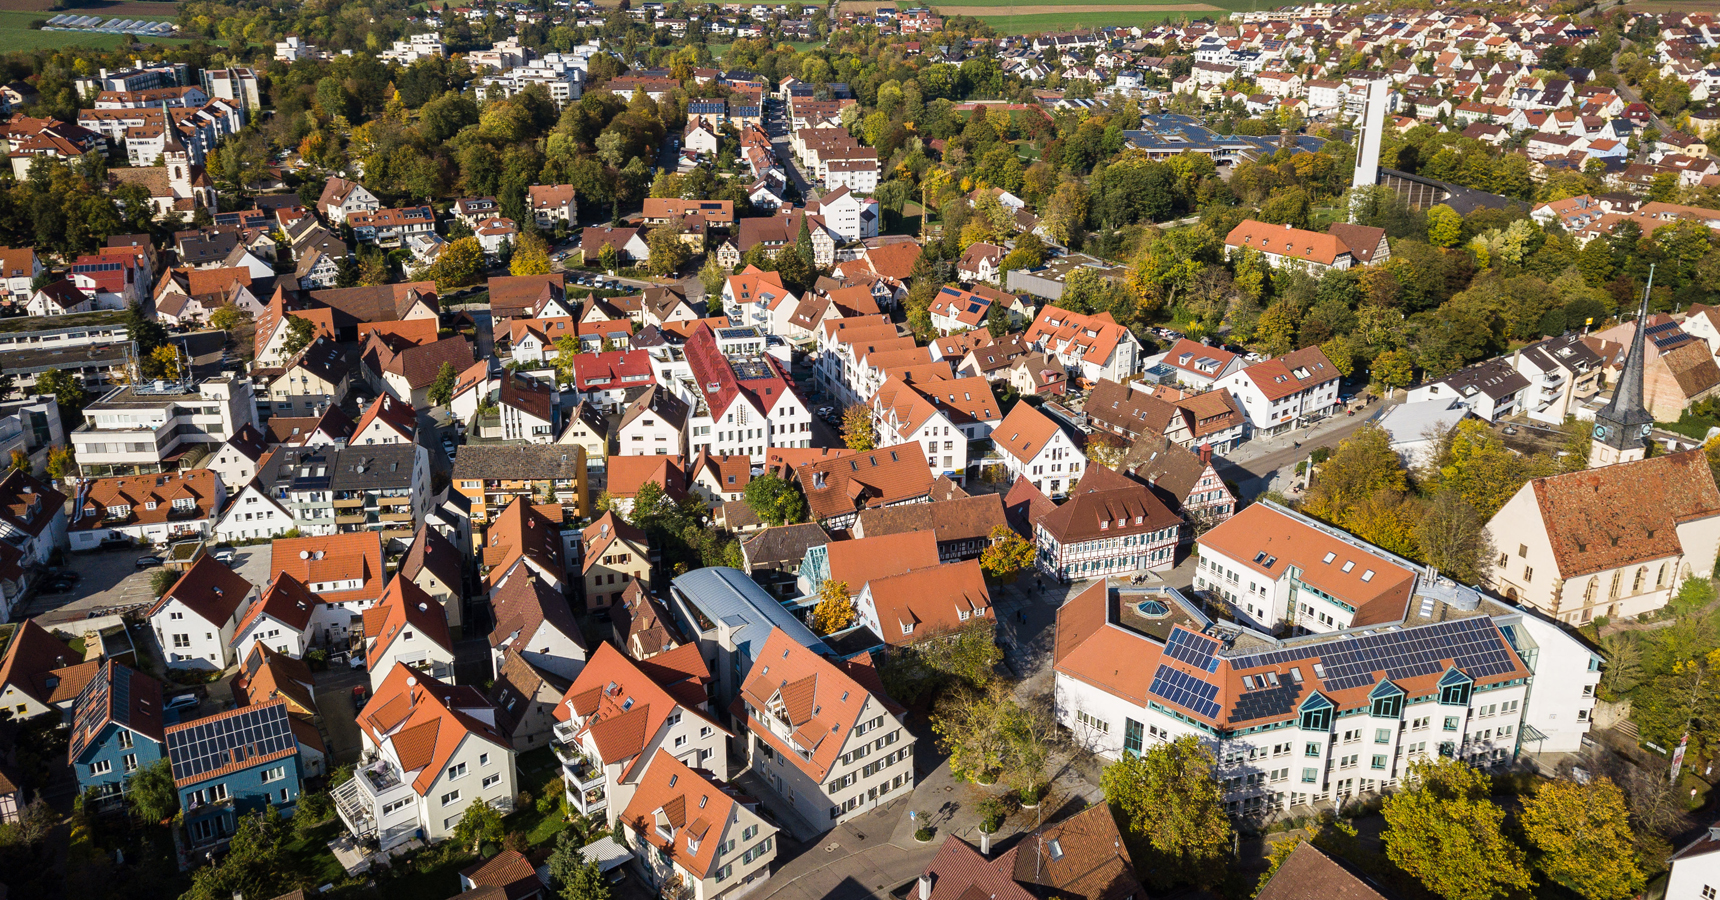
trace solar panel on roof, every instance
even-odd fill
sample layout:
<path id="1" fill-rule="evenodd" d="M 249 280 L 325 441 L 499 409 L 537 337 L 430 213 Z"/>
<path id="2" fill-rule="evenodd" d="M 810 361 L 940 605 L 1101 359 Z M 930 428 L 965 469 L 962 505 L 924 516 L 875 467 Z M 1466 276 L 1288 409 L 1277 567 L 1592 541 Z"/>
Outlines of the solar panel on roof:
<path id="1" fill-rule="evenodd" d="M 1442 660 L 1448 660 L 1475 679 L 1508 673 L 1515 669 L 1515 658 L 1487 617 L 1473 617 L 1429 626 L 1341 639 L 1305 647 L 1240 657 L 1232 662 L 1233 668 L 1243 670 L 1318 657 L 1324 666 L 1323 682 L 1328 689 L 1338 690 L 1375 684 L 1379 672 L 1391 680 L 1441 673 L 1447 666 Z"/>
<path id="2" fill-rule="evenodd" d="M 1205 718 L 1216 719 L 1220 710 L 1219 706 L 1214 700 L 1218 691 L 1217 686 L 1205 682 L 1186 672 L 1161 664 L 1157 671 L 1149 688 L 1149 693 L 1189 710 Z"/>
<path id="3" fill-rule="evenodd" d="M 1202 668 L 1209 672 L 1217 672 L 1218 661 L 1214 655 L 1219 643 L 1210 638 L 1187 631 L 1179 627 L 1173 630 L 1168 638 L 1165 653 L 1175 659 L 1197 668 Z"/>
<path id="4" fill-rule="evenodd" d="M 296 743 L 284 704 L 276 703 L 247 710 L 234 716 L 199 722 L 166 733 L 166 742 L 174 779 L 197 777 L 231 764 L 291 749 Z"/>

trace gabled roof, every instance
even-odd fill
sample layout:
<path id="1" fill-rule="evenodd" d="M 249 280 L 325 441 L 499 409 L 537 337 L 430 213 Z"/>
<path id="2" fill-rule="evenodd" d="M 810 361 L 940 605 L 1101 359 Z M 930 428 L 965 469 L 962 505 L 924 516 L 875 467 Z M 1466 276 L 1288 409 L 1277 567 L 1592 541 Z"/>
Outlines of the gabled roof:
<path id="1" fill-rule="evenodd" d="M 612 456 L 607 459 L 607 487 L 611 496 L 617 498 L 633 498 L 644 484 L 654 482 L 661 486 L 672 501 L 685 498 L 687 482 L 683 458 L 678 455 L 648 456 Z"/>
<path id="2" fill-rule="evenodd" d="M 1308 841 L 1301 841 L 1281 864 L 1264 887 L 1256 895 L 1256 900 L 1392 900 L 1393 895 L 1388 894 L 1369 877 L 1340 859 L 1327 853 Z"/>
<path id="3" fill-rule="evenodd" d="M 232 619 L 241 604 L 254 588 L 246 579 L 212 556 L 205 555 L 200 557 L 150 609 L 145 617 L 153 618 L 171 601 L 178 601 L 192 612 L 218 629 Z"/>
<path id="4" fill-rule="evenodd" d="M 31 619 L 24 619 L 15 630 L 0 662 L 0 691 L 11 685 L 41 703 L 50 706 L 75 699 L 103 664 L 97 659 L 86 663 L 63 642 Z"/>
<path id="5" fill-rule="evenodd" d="M 74 764 L 80 761 L 110 723 L 119 725 L 158 742 L 163 741 L 162 693 L 160 683 L 155 679 L 110 659 L 102 664 L 98 673 L 85 684 L 74 705 L 67 760 Z"/>
<path id="6" fill-rule="evenodd" d="M 1565 578 L 1685 554 L 1677 528 L 1681 524 L 1720 515 L 1720 492 L 1700 449 L 1538 479 L 1529 482 L 1561 574 Z"/>
<path id="7" fill-rule="evenodd" d="M 276 571 L 290 574 L 310 589 L 325 603 L 373 600 L 382 596 L 386 575 L 379 531 L 293 538 L 277 538 L 272 544 L 272 564 Z M 361 587 L 336 591 L 316 589 L 320 583 L 358 581 Z"/>
<path id="8" fill-rule="evenodd" d="M 882 640 L 893 645 L 906 645 L 955 630 L 976 618 L 995 619 L 979 560 L 970 559 L 952 563 L 918 568 L 903 573 L 870 580 L 867 585 L 876 609 Z"/>
<path id="9" fill-rule="evenodd" d="M 384 391 L 369 405 L 359 419 L 352 432 L 354 436 L 362 435 L 373 424 L 380 423 L 396 432 L 402 441 L 409 443 L 413 441 L 417 430 L 417 417 L 409 402 L 400 400 Z"/>
<path id="10" fill-rule="evenodd" d="M 64 509 L 66 496 L 24 470 L 12 469 L 0 481 L 0 521 L 34 537 L 41 537 L 43 532 Z"/>
<path id="11" fill-rule="evenodd" d="M 744 555 L 750 566 L 775 563 L 791 564 L 796 570 L 810 547 L 831 543 L 829 535 L 816 523 L 797 524 L 765 528 L 742 537 L 741 542 Z"/>
<path id="12" fill-rule="evenodd" d="M 1147 486 L 1094 462 L 1088 466 L 1065 502 L 1039 519 L 1038 524 L 1061 545 L 1118 536 L 1156 532 L 1181 525 L 1182 519 L 1168 508 Z"/>
<path id="13" fill-rule="evenodd" d="M 1016 882 L 1068 900 L 1123 900 L 1145 896 L 1145 891 L 1135 877 L 1133 864 L 1109 806 L 1105 803 L 1098 803 L 1062 821 L 1045 826 L 1025 838 L 998 858 L 999 867 L 1011 871 Z M 1329 895 L 1321 900 L 1344 900 Z"/>
<path id="14" fill-rule="evenodd" d="M 299 743 L 294 731 L 286 701 L 278 699 L 245 706 L 167 727 L 164 732 L 164 755 L 168 757 L 176 788 L 184 788 L 299 755 Z"/>
<path id="15" fill-rule="evenodd" d="M 258 601 L 252 604 L 234 630 L 234 639 L 238 640 L 245 631 L 263 615 L 267 615 L 298 632 L 304 633 L 319 602 L 317 598 L 299 581 L 291 575 L 284 572 L 277 572 L 275 578 L 264 591 Z"/>
<path id="16" fill-rule="evenodd" d="M 492 587 L 496 586 L 521 559 L 528 559 L 540 568 L 559 578 L 565 571 L 563 552 L 559 534 L 560 526 L 534 509 L 526 497 L 518 497 L 496 517 L 489 530 L 489 543 L 483 547 L 483 565 L 490 567 L 489 581 Z"/>
<path id="17" fill-rule="evenodd" d="M 99 478 L 88 483 L 70 526 L 71 530 L 87 530 L 106 527 L 135 526 L 206 518 L 214 515 L 218 475 L 210 469 L 194 469 L 178 472 Z M 123 516 L 108 518 L 109 510 L 126 509 Z M 175 508 L 175 501 L 189 501 L 189 508 Z"/>
<path id="18" fill-rule="evenodd" d="M 735 817 L 741 796 L 705 770 L 690 768 L 661 747 L 652 759 L 620 820 L 633 828 L 638 840 L 650 844 L 676 865 L 702 879 L 714 876 L 718 861 L 718 851 L 731 819 Z M 668 826 L 670 836 L 665 837 L 659 826 Z"/>
<path id="19" fill-rule="evenodd" d="M 512 749 L 505 736 L 487 721 L 494 709 L 473 687 L 453 687 L 397 662 L 356 719 L 375 745 L 393 743 L 396 756 L 418 795 L 426 796 L 459 745 L 468 737 L 485 740 L 504 750 Z"/>
<path id="20" fill-rule="evenodd" d="M 1267 504 L 1253 504 L 1198 538 L 1201 547 L 1220 553 L 1249 569 L 1276 582 L 1292 565 L 1300 570 L 1299 579 L 1357 610 L 1352 624 L 1359 626 L 1403 617 L 1417 573 L 1353 539 L 1344 540 L 1336 533 L 1280 511 Z"/>
<path id="21" fill-rule="evenodd" d="M 232 683 L 235 697 L 241 705 L 266 702 L 276 699 L 286 699 L 290 709 L 312 715 L 318 713 L 314 693 L 314 676 L 305 662 L 268 647 L 266 643 L 258 642 L 253 644 L 245 659 L 241 661 L 241 674 Z"/>
<path id="22" fill-rule="evenodd" d="M 462 570 L 463 564 L 459 550 L 439 531 L 426 524 L 420 527 L 400 564 L 399 572 L 409 579 L 416 580 L 419 574 L 427 569 L 443 584 L 458 591 L 462 583 Z"/>
<path id="23" fill-rule="evenodd" d="M 928 495 L 936 479 L 931 472 L 921 445 L 916 442 L 804 464 L 795 469 L 795 475 L 807 497 L 813 520 L 829 519 L 866 508 L 906 502 Z"/>
<path id="24" fill-rule="evenodd" d="M 859 515 L 854 531 L 872 537 L 912 532 L 931 532 L 939 542 L 988 539 L 994 527 L 1007 525 L 1001 496 L 993 492 L 949 500 L 863 510 Z"/>
<path id="25" fill-rule="evenodd" d="M 1018 402 L 992 432 L 993 441 L 996 448 L 1024 463 L 1030 462 L 1040 454 L 1059 431 L 1059 426 L 1050 418 L 1028 404 Z"/>
<path id="26" fill-rule="evenodd" d="M 641 581 L 634 578 L 624 589 L 620 603 L 612 606 L 612 618 L 616 640 L 630 656 L 635 653 L 649 657 L 675 648 L 683 643 L 683 638 L 662 602 L 645 590 Z"/>
<path id="27" fill-rule="evenodd" d="M 830 542 L 826 547 L 828 580 L 846 583 L 850 596 L 857 595 L 869 581 L 904 573 L 914 569 L 939 565 L 939 557 L 935 537 L 928 531 L 915 531 Z"/>
<path id="28" fill-rule="evenodd" d="M 1319 385 L 1338 380 L 1341 374 L 1317 346 L 1310 346 L 1273 359 L 1258 362 L 1242 370 L 1242 374 L 1251 380 L 1268 400 L 1274 402 Z"/>
<path id="29" fill-rule="evenodd" d="M 396 574 L 377 604 L 363 611 L 364 633 L 368 642 L 367 660 L 370 670 L 374 671 L 386 656 L 390 647 L 405 634 L 412 634 L 414 640 L 428 640 L 453 655 L 453 643 L 443 607 L 421 588 L 411 581 Z"/>
<path id="30" fill-rule="evenodd" d="M 496 623 L 489 635 L 491 648 L 499 648 L 513 640 L 525 641 L 534 636 L 542 625 L 546 623 L 571 639 L 578 647 L 585 648 L 585 641 L 566 599 L 559 591 L 537 578 L 510 578 L 491 598 Z"/>
<path id="31" fill-rule="evenodd" d="M 897 714 L 902 708 L 880 692 L 874 697 L 874 690 L 857 679 L 861 669 L 876 678 L 869 662 L 835 663 L 797 642 L 784 632 L 774 630 L 759 652 L 742 685 L 731 712 L 745 719 L 756 739 L 767 744 L 821 785 L 841 754 L 849 732 L 857 725 L 869 699 L 877 700 L 884 709 Z M 775 715 L 789 726 L 793 738 L 779 738 L 769 726 L 755 720 L 754 716 Z"/>
<path id="32" fill-rule="evenodd" d="M 693 671 L 661 665 L 662 657 L 643 664 L 630 659 L 609 643 L 600 643 L 554 710 L 558 722 L 581 721 L 577 739 L 589 738 L 603 765 L 629 762 L 621 775 L 623 782 L 637 780 L 645 760 L 643 752 L 677 709 L 711 721 L 714 726 L 721 728 L 703 709 L 709 676 L 695 643 L 671 652 L 690 655 L 681 665 L 697 660 Z"/>
<path id="33" fill-rule="evenodd" d="M 584 571 L 601 562 L 604 553 L 617 541 L 632 545 L 639 552 L 644 552 L 649 545 L 646 533 L 617 516 L 611 509 L 584 529 L 581 536 L 585 545 L 584 560 Z"/>

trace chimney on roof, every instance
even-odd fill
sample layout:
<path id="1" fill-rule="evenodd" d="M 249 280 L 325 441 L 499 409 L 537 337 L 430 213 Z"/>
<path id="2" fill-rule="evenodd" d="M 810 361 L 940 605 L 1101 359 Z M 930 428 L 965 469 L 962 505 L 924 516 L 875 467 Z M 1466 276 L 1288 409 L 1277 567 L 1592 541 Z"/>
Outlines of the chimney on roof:
<path id="1" fill-rule="evenodd" d="M 927 872 L 922 874 L 918 880 L 918 900 L 929 900 L 933 887 L 935 876 L 931 873 Z"/>

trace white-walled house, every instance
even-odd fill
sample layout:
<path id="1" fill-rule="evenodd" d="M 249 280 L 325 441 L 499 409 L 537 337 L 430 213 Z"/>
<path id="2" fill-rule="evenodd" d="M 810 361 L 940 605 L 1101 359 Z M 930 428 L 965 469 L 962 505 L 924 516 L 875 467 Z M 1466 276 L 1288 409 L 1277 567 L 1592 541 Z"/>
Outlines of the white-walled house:
<path id="1" fill-rule="evenodd" d="M 292 512 L 268 494 L 258 481 L 251 481 L 240 490 L 214 524 L 213 533 L 217 541 L 227 542 L 279 536 L 297 527 Z"/>
<path id="2" fill-rule="evenodd" d="M 657 890 L 678 881 L 689 900 L 714 900 L 756 890 L 770 875 L 769 862 L 775 858 L 776 828 L 757 814 L 757 799 L 743 795 L 670 754 L 667 750 L 657 749 L 622 819 L 633 834 L 630 843 L 641 848 L 650 846 L 653 852 L 642 852 L 639 858 L 646 883 Z"/>
<path id="3" fill-rule="evenodd" d="M 439 679 L 452 679 L 454 660 L 453 642 L 443 607 L 414 582 L 397 574 L 376 604 L 364 610 L 363 621 L 366 646 L 366 660 L 373 689 L 379 690 L 388 673 L 398 664 Z"/>
<path id="4" fill-rule="evenodd" d="M 481 801 L 506 814 L 513 811 L 517 788 L 514 750 L 496 726 L 495 710 L 475 688 L 452 686 L 401 665 L 394 665 L 357 718 L 362 740 L 362 753 L 353 778 L 332 790 L 338 814 L 354 838 L 376 841 L 386 851 L 416 836 L 433 843 L 449 837 L 469 806 Z"/>
<path id="5" fill-rule="evenodd" d="M 276 652 L 300 659 L 309 648 L 310 624 L 313 613 L 319 602 L 300 581 L 287 573 L 278 573 L 256 602 L 242 615 L 232 637 L 235 659 L 242 661 L 247 659 L 255 645 L 261 644 Z"/>
<path id="6" fill-rule="evenodd" d="M 226 565 L 207 555 L 199 558 L 151 608 L 146 615 L 169 667 L 220 671 L 235 661 L 231 643 L 239 620 L 257 598 L 257 588 Z"/>
<path id="7" fill-rule="evenodd" d="M 1052 356 L 1072 373 L 1093 382 L 1106 379 L 1125 384 L 1141 368 L 1142 348 L 1138 339 L 1106 312 L 1089 317 L 1048 304 L 1041 309 L 1025 335 L 1026 341 L 1036 349 Z"/>
<path id="8" fill-rule="evenodd" d="M 600 644 L 555 709 L 554 745 L 570 805 L 582 815 L 601 816 L 611 827 L 620 821 L 652 758 L 663 750 L 686 765 L 716 772 L 727 771 L 729 733 L 714 715 L 706 698 L 710 675 L 696 645 L 688 644 L 650 660 L 650 670 L 661 682 L 608 643 Z M 684 698 L 698 696 L 698 703 Z"/>
<path id="9" fill-rule="evenodd" d="M 1255 363 L 1218 380 L 1214 387 L 1228 391 L 1235 397 L 1254 431 L 1270 434 L 1280 433 L 1312 418 L 1333 412 L 1338 406 L 1340 373 L 1318 347 L 1311 346 L 1276 358 Z"/>
<path id="10" fill-rule="evenodd" d="M 887 803 L 914 788 L 913 735 L 903 726 L 904 709 L 881 692 L 875 693 L 865 685 L 878 684 L 869 657 L 835 662 L 813 651 L 782 630 L 772 631 L 739 689 L 754 774 L 814 827 L 834 826 Z"/>
<path id="11" fill-rule="evenodd" d="M 499 673 L 506 653 L 511 650 L 517 653 L 530 665 L 569 681 L 576 679 L 591 654 L 564 595 L 537 579 L 519 578 L 509 580 L 491 596 L 496 624 L 489 636 L 494 671 Z"/>
<path id="12" fill-rule="evenodd" d="M 1065 495 L 1079 481 L 1086 464 L 1086 458 L 1071 436 L 1052 419 L 1025 403 L 1017 403 L 992 432 L 993 443 L 1003 460 L 1012 482 L 1017 478 L 1026 478 L 1042 493 L 1054 499 Z"/>
<path id="13" fill-rule="evenodd" d="M 1501 595 L 1571 625 L 1582 625 L 1597 616 L 1633 617 L 1662 608 L 1687 577 L 1710 578 L 1720 546 L 1720 491 L 1700 449 L 1531 480 L 1523 485 L 1485 526 L 1496 554 L 1485 584 Z"/>

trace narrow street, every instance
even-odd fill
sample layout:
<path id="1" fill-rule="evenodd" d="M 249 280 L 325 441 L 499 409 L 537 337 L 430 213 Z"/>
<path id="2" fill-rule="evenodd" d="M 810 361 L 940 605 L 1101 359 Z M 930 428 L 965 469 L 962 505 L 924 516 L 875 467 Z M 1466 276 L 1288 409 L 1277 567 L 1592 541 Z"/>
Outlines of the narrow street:
<path id="1" fill-rule="evenodd" d="M 1377 420 L 1386 410 L 1400 402 L 1394 399 L 1374 401 L 1351 416 L 1342 414 L 1330 417 L 1307 428 L 1300 428 L 1270 437 L 1256 437 L 1241 446 L 1237 451 L 1215 459 L 1215 467 L 1224 479 L 1235 486 L 1242 499 L 1252 499 L 1269 490 L 1280 470 L 1306 458 L 1315 449 L 1323 446 L 1335 449 L 1338 443 L 1369 422 Z"/>

